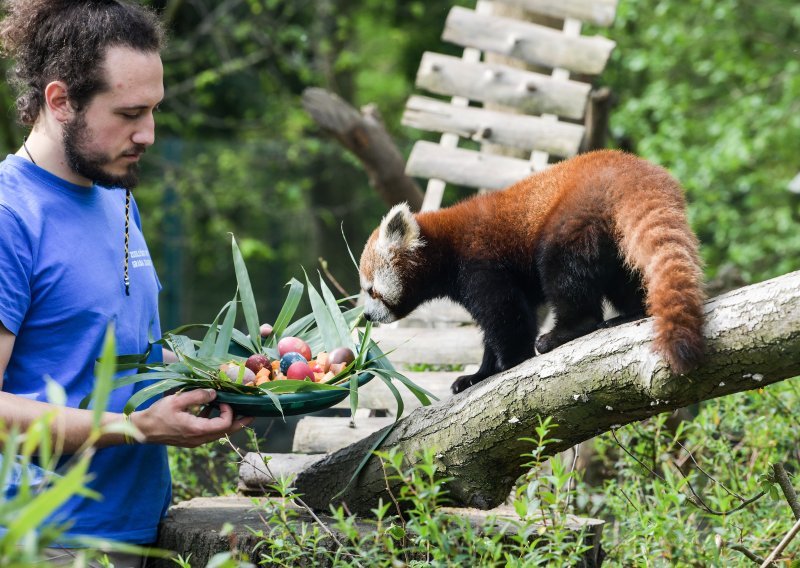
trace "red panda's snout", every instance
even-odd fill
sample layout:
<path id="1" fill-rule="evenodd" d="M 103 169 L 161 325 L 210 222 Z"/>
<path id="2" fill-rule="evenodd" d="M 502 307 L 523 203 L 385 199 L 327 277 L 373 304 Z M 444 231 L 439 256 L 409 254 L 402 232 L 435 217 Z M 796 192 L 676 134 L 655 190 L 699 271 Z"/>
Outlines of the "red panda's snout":
<path id="1" fill-rule="evenodd" d="M 368 240 L 360 260 L 360 285 L 365 295 L 364 316 L 370 322 L 389 323 L 406 316 L 415 306 L 410 302 L 404 284 L 404 270 L 413 260 L 416 252 L 423 244 L 419 236 L 420 229 L 407 204 L 403 203 L 395 206 L 390 210 Z"/>
<path id="2" fill-rule="evenodd" d="M 365 297 L 364 304 L 364 317 L 369 321 L 380 323 L 390 323 L 400 318 L 390 307 L 402 297 L 402 280 L 400 275 L 387 257 L 375 249 L 376 235 L 372 235 L 361 257 L 360 268 L 360 285 Z"/>

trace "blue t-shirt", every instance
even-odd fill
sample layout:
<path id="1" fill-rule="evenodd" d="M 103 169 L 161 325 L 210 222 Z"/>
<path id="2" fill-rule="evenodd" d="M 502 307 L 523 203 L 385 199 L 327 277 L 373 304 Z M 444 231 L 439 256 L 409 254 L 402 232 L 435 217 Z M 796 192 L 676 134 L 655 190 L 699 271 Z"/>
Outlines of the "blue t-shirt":
<path id="1" fill-rule="evenodd" d="M 93 371 L 109 321 L 115 321 L 117 353 L 124 354 L 145 353 L 151 339 L 161 338 L 158 311 L 159 283 L 142 233 L 139 214 L 133 199 L 130 213 L 129 250 L 130 296 L 124 292 L 124 263 L 125 192 L 98 186 L 84 187 L 67 182 L 17 156 L 9 155 L 0 165 L 0 322 L 17 337 L 3 381 L 2 390 L 25 398 L 46 401 L 44 376 L 49 376 L 65 388 L 68 406 L 75 407 L 93 389 Z M 158 524 L 170 502 L 171 483 L 165 447 L 158 445 L 121 445 L 98 449 L 91 462 L 89 487 L 103 496 L 101 501 L 75 496 L 47 521 L 67 521 L 72 525 L 67 535 L 88 535 L 135 543 L 155 542 Z M 107 410 L 120 413 L 129 397 L 145 384 L 139 383 L 112 391 Z M 161 359 L 161 350 L 155 345 L 153 359 Z"/>

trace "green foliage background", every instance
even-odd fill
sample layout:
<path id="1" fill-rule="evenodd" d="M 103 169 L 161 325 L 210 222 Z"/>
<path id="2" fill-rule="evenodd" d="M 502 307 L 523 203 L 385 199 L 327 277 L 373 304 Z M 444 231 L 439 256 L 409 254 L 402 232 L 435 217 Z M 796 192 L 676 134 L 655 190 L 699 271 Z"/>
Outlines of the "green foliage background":
<path id="1" fill-rule="evenodd" d="M 234 232 L 245 256 L 264 321 L 275 316 L 285 296 L 284 284 L 325 257 L 332 273 L 349 291 L 357 290 L 357 278 L 342 238 L 342 230 L 356 255 L 385 209 L 357 162 L 334 142 L 319 133 L 299 103 L 305 87 L 326 87 L 357 106 L 376 103 L 392 136 L 405 154 L 423 133 L 400 126 L 403 104 L 413 92 L 416 69 L 424 50 L 458 54 L 461 50 L 439 39 L 447 12 L 453 4 L 474 6 L 474 1 L 328 0 L 152 0 L 147 3 L 162 13 L 172 37 L 164 54 L 167 94 L 158 117 L 157 142 L 145 157 L 143 183 L 135 192 L 162 284 L 162 317 L 165 329 L 182 323 L 210 321 L 236 288 L 227 232 Z M 618 42 L 610 64 L 597 83 L 611 87 L 614 97 L 609 145 L 629 150 L 668 167 L 686 187 L 691 222 L 700 239 L 707 272 L 715 291 L 800 269 L 800 197 L 787 191 L 788 181 L 800 171 L 800 4 L 793 0 L 620 0 L 616 21 L 610 29 L 594 30 Z M 715 565 L 722 556 L 744 562 L 732 552 L 720 552 L 717 536 L 725 543 L 741 542 L 764 555 L 792 521 L 772 486 L 770 496 L 741 514 L 720 517 L 689 508 L 685 480 L 672 470 L 680 449 L 658 420 L 620 432 L 620 441 L 638 455 L 653 456 L 647 464 L 666 481 L 653 480 L 606 438 L 599 442 L 600 460 L 617 492 L 583 488 L 577 497 L 582 513 L 617 519 L 609 529 L 612 557 L 624 565 L 639 565 L 643 558 L 660 556 L 673 565 Z M 745 394 L 704 405 L 699 418 L 685 427 L 684 443 L 718 481 L 748 497 L 764 485 L 771 460 L 798 464 L 792 409 L 798 392 L 788 383 L 766 390 L 769 396 Z M 5 152 L 16 152 L 24 133 L 12 116 L 14 95 L 4 82 L 0 86 L 0 144 Z M 729 494 L 695 472 L 709 505 L 724 511 L 736 502 Z M 232 472 L 210 471 L 212 486 Z M 700 547 L 686 547 L 700 526 Z M 217 446 L 206 451 L 217 464 Z"/>
<path id="2" fill-rule="evenodd" d="M 323 256 L 333 274 L 350 291 L 357 290 L 357 275 L 347 255 L 342 230 L 356 255 L 385 209 L 357 162 L 334 142 L 319 133 L 299 103 L 302 90 L 313 85 L 330 89 L 355 105 L 376 104 L 396 141 L 405 154 L 423 133 L 399 125 L 403 106 L 410 93 L 421 54 L 426 50 L 460 54 L 460 49 L 439 39 L 446 15 L 452 4 L 472 6 L 472 1 L 274 0 L 187 1 L 157 0 L 146 2 L 163 14 L 172 37 L 164 54 L 167 94 L 158 119 L 157 143 L 146 156 L 143 183 L 136 191 L 153 256 L 164 287 L 162 307 L 164 326 L 210 320 L 234 287 L 227 232 L 235 232 L 251 269 L 262 314 L 274 315 L 284 295 L 283 285 L 303 267 L 314 270 Z M 800 26 L 800 7 L 790 0 L 691 0 L 621 0 L 614 26 L 597 31 L 619 43 L 606 72 L 597 82 L 612 87 L 616 102 L 612 113 L 610 145 L 634 151 L 669 168 L 686 185 L 692 223 L 702 242 L 709 278 L 724 274 L 723 287 L 755 281 L 800 268 L 799 198 L 785 188 L 800 166 L 800 51 L 797 39 Z M 0 120 L 0 142 L 8 152 L 17 151 L 24 131 L 13 120 L 13 95 L 5 83 L 0 88 L 0 101 L 8 110 Z"/>

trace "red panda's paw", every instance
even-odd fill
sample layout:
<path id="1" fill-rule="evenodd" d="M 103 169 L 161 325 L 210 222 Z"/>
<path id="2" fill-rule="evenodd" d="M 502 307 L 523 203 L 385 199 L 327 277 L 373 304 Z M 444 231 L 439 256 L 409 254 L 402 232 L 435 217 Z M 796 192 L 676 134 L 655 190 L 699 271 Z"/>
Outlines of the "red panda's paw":
<path id="1" fill-rule="evenodd" d="M 536 340 L 536 350 L 541 354 L 546 353 L 566 343 L 596 330 L 598 326 L 598 320 L 590 316 L 588 316 L 568 326 L 562 324 L 558 324 L 548 333 L 543 334 Z"/>
<path id="2" fill-rule="evenodd" d="M 484 380 L 488 376 L 480 373 L 477 373 L 472 375 L 464 375 L 455 380 L 451 386 L 451 390 L 453 394 L 457 394 L 478 383 Z"/>

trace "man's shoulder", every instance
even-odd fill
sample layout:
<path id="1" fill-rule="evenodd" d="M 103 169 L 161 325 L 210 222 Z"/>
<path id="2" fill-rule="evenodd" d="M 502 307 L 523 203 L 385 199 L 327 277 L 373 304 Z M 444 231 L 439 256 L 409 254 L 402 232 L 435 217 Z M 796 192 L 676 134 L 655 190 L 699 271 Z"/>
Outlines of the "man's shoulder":
<path id="1" fill-rule="evenodd" d="M 11 201 L 22 196 L 21 190 L 36 185 L 36 181 L 29 176 L 26 176 L 19 163 L 21 159 L 16 156 L 9 155 L 0 162 L 0 202 Z"/>

